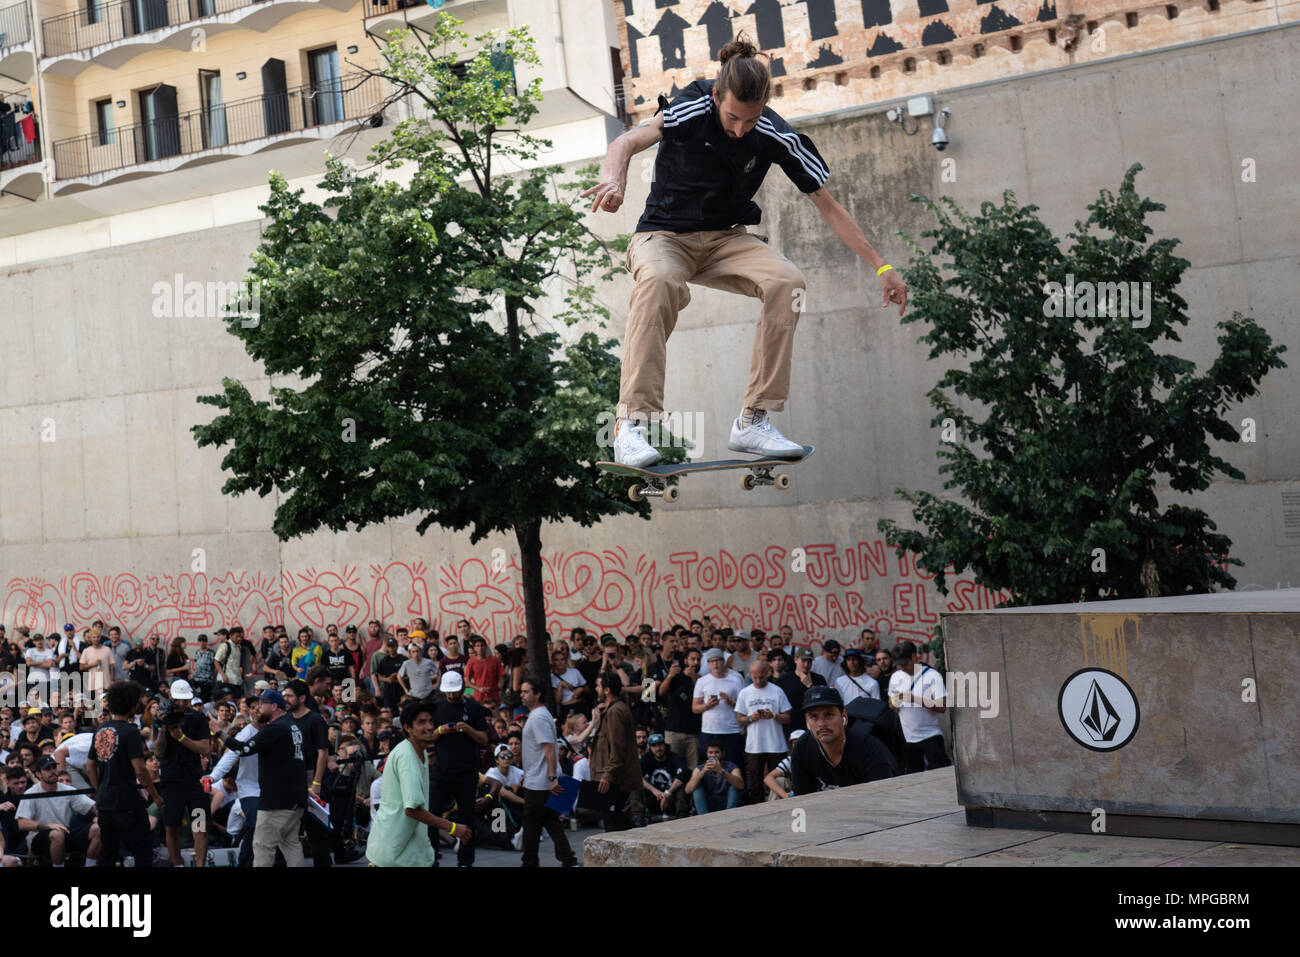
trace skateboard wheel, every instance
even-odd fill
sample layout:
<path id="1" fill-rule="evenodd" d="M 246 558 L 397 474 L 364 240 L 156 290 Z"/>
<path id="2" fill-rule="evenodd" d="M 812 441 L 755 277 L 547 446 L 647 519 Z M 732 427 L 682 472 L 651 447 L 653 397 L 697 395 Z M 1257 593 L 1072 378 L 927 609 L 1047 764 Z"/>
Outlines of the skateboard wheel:
<path id="1" fill-rule="evenodd" d="M 633 484 L 628 491 L 628 495 L 631 501 L 635 502 L 639 502 L 643 501 L 644 497 L 641 493 L 641 485 Z"/>
<path id="2" fill-rule="evenodd" d="M 774 483 L 777 489 L 782 490 L 788 490 L 791 483 L 790 477 L 786 474 L 777 474 L 774 479 Z"/>
<path id="3" fill-rule="evenodd" d="M 746 491 L 752 491 L 755 487 L 755 478 L 752 473 L 748 473 L 740 477 L 740 487 Z"/>
<path id="4" fill-rule="evenodd" d="M 677 486 L 669 486 L 664 489 L 663 497 L 665 501 L 670 503 L 678 501 L 681 492 Z"/>

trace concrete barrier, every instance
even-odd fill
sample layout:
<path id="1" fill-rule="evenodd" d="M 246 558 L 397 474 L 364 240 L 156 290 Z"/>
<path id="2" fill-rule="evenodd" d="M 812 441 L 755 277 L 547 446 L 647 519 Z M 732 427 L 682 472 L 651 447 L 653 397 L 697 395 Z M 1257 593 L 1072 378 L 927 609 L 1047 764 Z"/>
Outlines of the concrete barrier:
<path id="1" fill-rule="evenodd" d="M 958 798 L 970 824 L 1300 846 L 1300 694 L 1300 588 L 950 613 L 943 616 L 949 688 L 966 688 L 995 674 L 999 693 L 995 709 L 983 702 L 953 701 L 953 740 Z"/>

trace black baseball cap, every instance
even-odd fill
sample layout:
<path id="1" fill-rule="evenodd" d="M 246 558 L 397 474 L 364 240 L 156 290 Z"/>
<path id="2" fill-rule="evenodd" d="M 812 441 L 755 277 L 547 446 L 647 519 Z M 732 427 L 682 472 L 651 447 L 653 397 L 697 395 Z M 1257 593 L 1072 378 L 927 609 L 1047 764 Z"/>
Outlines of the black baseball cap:
<path id="1" fill-rule="evenodd" d="M 840 651 L 842 646 L 836 639 L 830 639 L 823 643 L 823 651 Z"/>
<path id="2" fill-rule="evenodd" d="M 844 707 L 842 698 L 838 691 L 828 686 L 814 686 L 806 691 L 803 699 L 802 708 L 805 712 L 815 707 L 824 706 Z"/>
<path id="3" fill-rule="evenodd" d="M 845 658 L 850 657 L 863 657 L 865 653 L 862 649 L 854 648 L 850 648 L 844 651 L 843 655 Z"/>
<path id="4" fill-rule="evenodd" d="M 49 767 L 57 767 L 57 762 L 54 757 L 48 755 L 44 755 L 36 760 L 34 770 L 41 771 Z"/>

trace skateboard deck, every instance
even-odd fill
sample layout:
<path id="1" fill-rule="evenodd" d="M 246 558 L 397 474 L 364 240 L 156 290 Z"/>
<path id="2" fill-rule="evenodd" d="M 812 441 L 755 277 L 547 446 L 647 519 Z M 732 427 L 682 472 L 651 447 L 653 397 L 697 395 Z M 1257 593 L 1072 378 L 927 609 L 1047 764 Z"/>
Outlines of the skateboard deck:
<path id="1" fill-rule="evenodd" d="M 773 470 L 782 465 L 790 465 L 804 461 L 814 453 L 816 447 L 804 446 L 801 458 L 783 458 L 772 456 L 745 459 L 741 458 L 653 465 L 642 469 L 610 462 L 596 462 L 597 467 L 609 473 L 643 478 L 646 482 L 633 484 L 629 489 L 629 498 L 636 503 L 647 497 L 662 497 L 670 503 L 679 500 L 678 486 L 667 486 L 667 478 L 699 472 L 744 469 L 749 471 L 741 477 L 740 486 L 747 491 L 762 485 L 772 485 L 781 490 L 790 488 L 790 477 L 783 473 L 773 474 Z"/>

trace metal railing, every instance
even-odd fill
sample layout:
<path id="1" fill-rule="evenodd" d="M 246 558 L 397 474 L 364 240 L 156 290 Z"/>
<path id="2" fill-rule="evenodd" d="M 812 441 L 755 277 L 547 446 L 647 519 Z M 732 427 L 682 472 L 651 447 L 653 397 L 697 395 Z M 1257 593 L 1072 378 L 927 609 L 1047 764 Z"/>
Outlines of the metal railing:
<path id="1" fill-rule="evenodd" d="M 0 49 L 18 45 L 27 42 L 32 36 L 27 6 L 24 2 L 17 4 L 0 8 Z"/>
<path id="2" fill-rule="evenodd" d="M 426 0 L 363 0 L 363 18 L 368 18 L 382 14 L 386 14 L 408 8 L 427 6 Z"/>
<path id="3" fill-rule="evenodd" d="M 0 171 L 38 162 L 42 159 L 39 125 L 35 125 L 33 142 L 28 143 L 19 128 L 13 135 L 13 140 L 0 136 Z M 22 114 L 15 119 L 25 118 L 26 114 Z"/>
<path id="4" fill-rule="evenodd" d="M 376 114 L 384 98 L 383 78 L 358 73 L 342 76 L 334 86 L 308 85 L 159 119 L 57 141 L 53 145 L 56 179 L 64 180 L 132 166 L 156 160 L 227 146 L 347 120 L 363 119 Z"/>
<path id="5" fill-rule="evenodd" d="M 175 25 L 253 5 L 260 0 L 97 0 L 83 0 L 83 5 L 79 10 L 42 20 L 44 56 L 56 56 L 123 39 L 166 26 Z"/>

